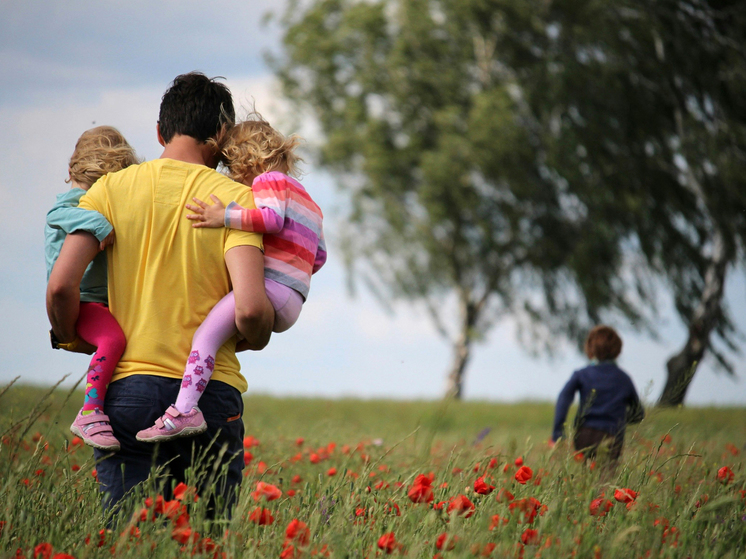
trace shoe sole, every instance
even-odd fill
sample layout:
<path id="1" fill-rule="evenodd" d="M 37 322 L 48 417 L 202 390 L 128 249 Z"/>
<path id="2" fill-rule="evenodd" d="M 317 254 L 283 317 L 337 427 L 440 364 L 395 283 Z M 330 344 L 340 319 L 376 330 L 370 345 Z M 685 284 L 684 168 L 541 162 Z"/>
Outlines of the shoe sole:
<path id="1" fill-rule="evenodd" d="M 87 438 L 81 430 L 75 425 L 71 425 L 70 430 L 72 433 L 82 439 L 85 444 L 94 448 L 104 451 L 112 451 L 116 452 L 121 449 L 121 445 L 111 445 L 107 446 L 98 444 Z"/>
<path id="2" fill-rule="evenodd" d="M 187 427 L 177 433 L 171 433 L 167 435 L 159 435 L 149 438 L 142 438 L 138 435 L 136 435 L 136 439 L 141 442 L 155 443 L 180 438 L 195 436 L 204 432 L 207 430 L 207 424 L 203 423 L 202 425 L 195 427 Z"/>

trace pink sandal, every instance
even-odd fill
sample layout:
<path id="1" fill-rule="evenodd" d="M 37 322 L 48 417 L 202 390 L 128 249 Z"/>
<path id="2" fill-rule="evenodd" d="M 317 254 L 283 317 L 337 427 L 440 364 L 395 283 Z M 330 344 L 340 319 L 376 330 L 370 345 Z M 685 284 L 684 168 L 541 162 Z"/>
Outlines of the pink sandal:
<path id="1" fill-rule="evenodd" d="M 93 412 L 83 416 L 81 408 L 70 428 L 71 432 L 81 438 L 85 444 L 104 451 L 120 451 L 120 443 L 115 437 L 109 421 L 109 417 L 96 407 Z"/>

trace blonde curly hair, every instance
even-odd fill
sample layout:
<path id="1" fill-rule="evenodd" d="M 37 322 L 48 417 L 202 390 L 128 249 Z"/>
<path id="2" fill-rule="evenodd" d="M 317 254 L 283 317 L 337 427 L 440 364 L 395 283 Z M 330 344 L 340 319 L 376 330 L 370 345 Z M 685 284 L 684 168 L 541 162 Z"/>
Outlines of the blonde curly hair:
<path id="1" fill-rule="evenodd" d="M 86 131 L 79 138 L 69 162 L 69 177 L 65 182 L 74 181 L 88 187 L 92 186 L 101 176 L 111 172 L 115 172 L 140 162 L 134 150 L 118 130 L 110 126 L 100 126 Z"/>
<path id="2" fill-rule="evenodd" d="M 274 171 L 278 171 L 297 178 L 299 174 L 298 163 L 303 160 L 293 152 L 303 140 L 296 135 L 285 137 L 254 112 L 256 118 L 243 121 L 228 129 L 213 140 L 207 140 L 220 151 L 223 161 L 229 169 L 231 178 L 239 182 L 250 185 L 253 178 L 263 173 Z"/>

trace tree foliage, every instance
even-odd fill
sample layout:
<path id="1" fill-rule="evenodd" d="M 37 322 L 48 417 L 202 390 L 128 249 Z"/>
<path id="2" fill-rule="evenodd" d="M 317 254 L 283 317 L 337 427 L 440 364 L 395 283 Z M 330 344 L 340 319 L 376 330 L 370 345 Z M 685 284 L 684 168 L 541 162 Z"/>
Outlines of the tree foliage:
<path id="1" fill-rule="evenodd" d="M 305 3 L 291 2 L 283 20 L 284 52 L 274 63 L 288 97 L 314 113 L 324 135 L 319 162 L 335 171 L 352 204 L 344 245 L 352 269 L 356 264 L 385 300 L 397 297 L 425 302 L 438 329 L 453 345 L 450 392 L 458 396 L 472 343 L 500 318 L 510 314 L 526 327 L 529 341 L 544 343 L 559 337 L 579 340 L 592 323 L 623 318 L 651 330 L 656 294 L 650 279 L 656 274 L 670 283 L 681 318 L 689 324 L 701 302 L 718 237 L 728 264 L 741 258 L 746 219 L 743 183 L 744 114 L 737 102 L 745 79 L 742 37 L 743 11 L 737 3 L 607 0 L 391 0 L 387 1 L 317 0 Z M 720 300 L 712 325 L 729 342 L 732 328 Z"/>

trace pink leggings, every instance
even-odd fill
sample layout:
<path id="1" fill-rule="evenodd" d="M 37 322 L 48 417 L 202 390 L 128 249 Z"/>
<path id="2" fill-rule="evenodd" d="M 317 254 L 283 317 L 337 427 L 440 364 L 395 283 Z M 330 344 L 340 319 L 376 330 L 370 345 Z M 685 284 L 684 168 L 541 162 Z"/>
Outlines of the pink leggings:
<path id="1" fill-rule="evenodd" d="M 126 341 L 124 334 L 116 320 L 110 312 L 107 306 L 101 303 L 81 303 L 76 328 L 78 335 L 84 340 L 97 348 L 88 368 L 83 410 L 88 411 L 98 407 L 102 410 L 107 388 L 115 368 L 125 349 Z"/>
<path id="2" fill-rule="evenodd" d="M 183 413 L 187 413 L 196 405 L 210 378 L 214 369 L 216 352 L 229 338 L 237 333 L 235 322 L 235 299 L 232 290 L 211 311 L 195 333 L 185 370 L 180 391 L 175 404 L 176 409 Z M 273 280 L 265 278 L 265 291 L 275 311 L 274 332 L 282 332 L 290 328 L 298 319 L 304 300 L 298 292 Z"/>

